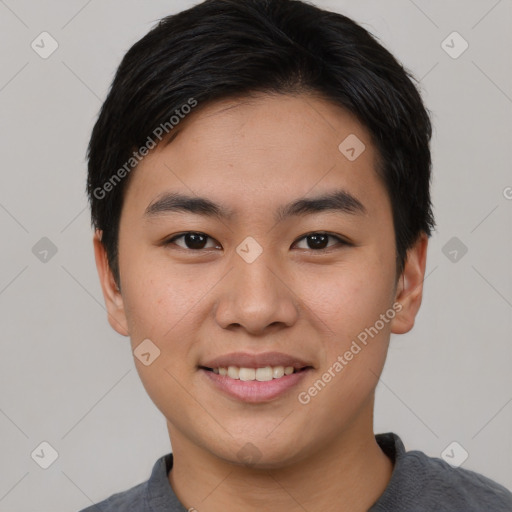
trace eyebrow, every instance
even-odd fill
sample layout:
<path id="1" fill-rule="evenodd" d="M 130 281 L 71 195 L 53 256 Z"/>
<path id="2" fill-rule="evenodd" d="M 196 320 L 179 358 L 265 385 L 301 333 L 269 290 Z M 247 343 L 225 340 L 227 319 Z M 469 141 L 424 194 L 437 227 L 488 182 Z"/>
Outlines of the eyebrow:
<path id="1" fill-rule="evenodd" d="M 329 211 L 347 214 L 356 214 L 363 215 L 367 214 L 367 210 L 359 200 L 347 191 L 341 189 L 316 197 L 304 199 L 299 199 L 281 207 L 275 212 L 275 222 L 281 222 L 290 217 L 310 215 L 321 212 Z M 233 211 L 206 198 L 191 196 L 175 192 L 173 193 L 165 193 L 147 207 L 143 217 L 148 219 L 174 212 L 182 212 L 228 220 L 235 215 Z"/>

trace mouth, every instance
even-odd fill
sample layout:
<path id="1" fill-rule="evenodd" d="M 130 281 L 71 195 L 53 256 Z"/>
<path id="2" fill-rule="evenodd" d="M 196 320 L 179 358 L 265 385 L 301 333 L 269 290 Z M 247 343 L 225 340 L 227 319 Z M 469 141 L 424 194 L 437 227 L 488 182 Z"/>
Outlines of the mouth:
<path id="1" fill-rule="evenodd" d="M 206 361 L 198 367 L 200 374 L 206 378 L 205 382 L 211 388 L 239 401 L 251 403 L 260 403 L 275 400 L 285 395 L 302 381 L 308 373 L 314 370 L 313 365 L 289 355 L 273 352 L 258 354 L 238 353 L 228 354 L 212 360 Z"/>
<path id="2" fill-rule="evenodd" d="M 212 368 L 200 366 L 199 368 L 213 373 L 220 376 L 235 380 L 238 380 L 246 382 L 251 381 L 266 382 L 282 378 L 291 375 L 295 373 L 299 373 L 311 368 L 311 366 L 306 366 L 298 368 L 291 366 L 268 366 L 253 368 L 230 365 L 229 366 Z"/>

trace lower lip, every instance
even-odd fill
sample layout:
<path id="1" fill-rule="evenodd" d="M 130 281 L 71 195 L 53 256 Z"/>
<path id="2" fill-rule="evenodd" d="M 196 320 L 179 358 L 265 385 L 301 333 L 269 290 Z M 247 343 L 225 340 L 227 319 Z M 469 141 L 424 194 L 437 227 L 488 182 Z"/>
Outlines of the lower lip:
<path id="1" fill-rule="evenodd" d="M 270 381 L 243 381 L 220 375 L 208 370 L 200 369 L 200 372 L 214 384 L 220 390 L 230 396 L 242 401 L 250 403 L 257 403 L 269 401 L 279 397 L 299 384 L 309 372 L 312 369 L 308 368 L 299 372 L 284 376 L 278 379 L 273 379 Z"/>

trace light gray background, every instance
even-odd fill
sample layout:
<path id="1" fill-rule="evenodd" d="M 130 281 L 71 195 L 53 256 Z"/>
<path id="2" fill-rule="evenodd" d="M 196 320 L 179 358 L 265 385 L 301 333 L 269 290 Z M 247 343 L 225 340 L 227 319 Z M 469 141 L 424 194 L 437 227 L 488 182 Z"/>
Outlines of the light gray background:
<path id="1" fill-rule="evenodd" d="M 95 118 L 123 54 L 162 17 L 196 3 L 191 1 L 81 0 L 56 1 L 0 0 L 0 126 L 1 156 L 0 223 L 1 228 L 0 283 L 1 356 L 0 361 L 0 512 L 60 512 L 76 510 L 147 479 L 155 459 L 171 450 L 163 418 L 147 396 L 136 372 L 128 341 L 109 328 L 95 266 L 85 189 L 86 171 L 85 150 Z M 418 449 L 437 457 L 454 440 L 470 454 L 462 467 L 474 469 L 512 489 L 512 313 L 512 199 L 511 151 L 512 133 L 512 0 L 414 0 L 316 0 L 317 5 L 348 14 L 374 33 L 418 78 L 435 126 L 432 149 L 434 160 L 433 198 L 438 229 L 430 242 L 423 304 L 413 332 L 392 338 L 387 364 L 377 391 L 375 432 L 399 432 L 408 449 Z M 48 469 L 42 469 L 30 456 L 43 440 L 49 442 L 60 455 Z M 48 59 L 42 59 L 30 46 L 42 31 L 48 31 L 60 46 Z M 469 43 L 469 48 L 455 60 L 440 45 L 455 30 Z M 42 237 L 49 237 L 58 252 L 44 264 L 31 250 Z M 443 252 L 444 245 L 455 236 L 467 246 L 468 252 L 454 263 Z"/>

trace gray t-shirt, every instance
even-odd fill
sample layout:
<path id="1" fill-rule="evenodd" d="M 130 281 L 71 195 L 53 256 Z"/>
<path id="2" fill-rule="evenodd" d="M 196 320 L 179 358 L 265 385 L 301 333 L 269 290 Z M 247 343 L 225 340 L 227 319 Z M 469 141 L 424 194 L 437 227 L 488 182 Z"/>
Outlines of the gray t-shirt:
<path id="1" fill-rule="evenodd" d="M 461 468 L 454 468 L 441 459 L 430 457 L 420 451 L 406 451 L 401 439 L 395 433 L 384 433 L 375 436 L 380 447 L 394 463 L 392 476 L 384 492 L 368 512 L 512 512 L 512 493 L 497 483 L 475 472 Z M 172 467 L 173 458 L 171 453 L 158 459 L 155 463 L 149 480 L 123 492 L 115 494 L 102 502 L 84 509 L 79 512 L 187 512 L 186 508 L 179 502 L 168 480 L 168 474 Z"/>

